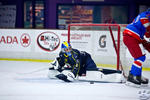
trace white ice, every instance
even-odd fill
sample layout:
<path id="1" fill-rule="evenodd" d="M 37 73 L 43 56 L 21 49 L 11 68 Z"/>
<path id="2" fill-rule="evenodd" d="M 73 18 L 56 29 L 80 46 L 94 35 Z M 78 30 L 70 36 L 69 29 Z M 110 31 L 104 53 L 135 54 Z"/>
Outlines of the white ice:
<path id="1" fill-rule="evenodd" d="M 66 83 L 60 80 L 51 80 L 47 78 L 47 74 L 48 70 L 44 70 L 37 72 L 28 74 L 24 74 L 30 72 L 31 72 L 38 69 L 44 68 L 48 68 L 49 64 L 49 63 L 26 62 L 20 61 L 2 61 L 1 59 L 0 64 L 0 100 L 139 100 L 139 96 L 138 93 L 141 89 L 142 88 L 137 88 L 129 87 L 124 84 L 116 83 L 97 83 L 91 84 L 87 82 Z M 149 78 L 150 78 L 150 72 L 143 72 L 143 75 Z"/>

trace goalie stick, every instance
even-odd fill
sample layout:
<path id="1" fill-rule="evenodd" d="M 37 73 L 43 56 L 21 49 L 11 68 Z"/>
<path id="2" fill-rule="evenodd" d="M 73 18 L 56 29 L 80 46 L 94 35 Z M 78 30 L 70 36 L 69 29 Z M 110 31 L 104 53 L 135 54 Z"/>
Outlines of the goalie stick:
<path id="1" fill-rule="evenodd" d="M 122 72 L 117 70 L 105 69 L 98 68 L 96 69 L 88 69 L 87 71 L 88 75 L 93 75 L 93 73 L 96 77 L 98 75 L 98 80 L 93 79 L 93 77 L 89 76 L 91 77 L 83 77 L 85 76 L 81 77 L 78 77 L 76 81 L 74 82 L 79 82 L 77 81 L 82 82 L 89 82 L 90 84 L 97 83 L 122 83 L 122 80 L 119 79 L 121 78 L 117 79 L 113 79 L 116 78 L 117 78 L 118 74 L 119 76 L 120 77 L 120 76 Z M 31 74 L 42 71 L 46 70 L 50 69 L 48 70 L 55 71 L 55 69 L 53 68 L 49 68 L 49 65 L 48 67 L 46 66 L 47 67 L 37 69 L 29 72 L 22 73 L 18 73 L 16 74 L 22 75 L 26 75 Z M 71 70 L 71 68 L 64 68 L 64 70 Z M 102 76 L 103 75 L 102 77 L 100 71 L 101 72 L 103 73 Z M 30 80 L 32 79 L 31 77 Z M 95 74 L 96 72 L 97 74 Z M 101 77 L 99 77 L 100 75 Z M 111 80 L 113 81 L 110 81 Z"/>
<path id="2" fill-rule="evenodd" d="M 28 72 L 16 73 L 22 75 L 31 74 L 45 70 L 46 70 L 50 67 L 48 66 L 47 66 L 43 68 L 39 68 L 35 70 L 33 70 L 29 72 Z"/>
<path id="3" fill-rule="evenodd" d="M 22 74 L 23 75 L 27 74 L 31 74 L 45 70 L 46 70 L 50 68 L 54 68 L 55 59 L 54 61 L 49 64 L 51 65 L 44 67 L 43 65 L 43 68 L 38 68 L 35 70 L 29 71 L 31 72 L 18 73 L 16 74 Z"/>
<path id="4" fill-rule="evenodd" d="M 104 69 L 99 68 L 95 68 L 93 69 L 87 69 L 86 72 L 86 76 L 80 77 L 78 77 L 79 80 L 90 81 L 88 82 L 92 81 L 97 82 L 95 81 L 100 81 L 115 82 L 122 82 L 122 71 L 118 70 Z M 29 72 L 22 73 L 18 73 L 16 74 L 22 75 L 26 75 L 31 74 L 45 70 L 46 70 L 50 69 L 49 70 L 48 76 L 50 79 L 55 78 L 57 77 L 55 76 L 62 73 L 60 72 L 57 70 L 56 70 L 54 66 L 56 64 L 51 63 L 50 65 L 52 66 L 48 66 L 34 70 Z M 68 70 L 71 70 L 71 68 L 63 67 L 65 68 L 61 70 L 63 71 Z M 93 76 L 94 74 L 94 78 Z"/>

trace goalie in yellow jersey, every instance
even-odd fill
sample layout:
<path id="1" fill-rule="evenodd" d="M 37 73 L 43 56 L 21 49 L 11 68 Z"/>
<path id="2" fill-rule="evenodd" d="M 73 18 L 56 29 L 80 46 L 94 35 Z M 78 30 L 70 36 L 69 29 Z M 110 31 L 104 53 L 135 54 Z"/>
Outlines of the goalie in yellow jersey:
<path id="1" fill-rule="evenodd" d="M 58 57 L 52 62 L 50 67 L 49 70 L 49 75 L 48 73 L 49 78 L 57 78 L 66 82 L 71 82 L 77 79 L 78 78 L 80 78 L 80 80 L 84 77 L 85 80 L 86 78 L 95 81 L 97 79 L 101 79 L 104 74 L 103 72 L 105 71 L 105 74 L 109 73 L 111 74 L 115 73 L 119 75 L 120 77 L 121 73 L 122 72 L 115 70 L 107 70 L 107 71 L 103 69 L 103 70 L 98 69 L 90 54 L 84 51 L 80 51 L 76 49 L 72 48 L 71 44 L 65 41 L 66 42 L 63 42 L 61 46 L 61 50 Z M 95 75 L 99 78 L 95 78 L 94 80 L 94 78 L 90 76 Z"/>

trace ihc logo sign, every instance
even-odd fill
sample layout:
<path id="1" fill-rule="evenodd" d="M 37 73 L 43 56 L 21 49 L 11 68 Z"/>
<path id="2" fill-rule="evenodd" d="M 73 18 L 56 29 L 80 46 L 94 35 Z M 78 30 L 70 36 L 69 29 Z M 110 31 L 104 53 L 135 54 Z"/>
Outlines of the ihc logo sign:
<path id="1" fill-rule="evenodd" d="M 144 90 L 140 90 L 138 93 L 139 97 L 140 100 L 150 100 L 150 90 L 142 89 Z"/>
<path id="2" fill-rule="evenodd" d="M 46 51 L 50 52 L 55 50 L 59 47 L 60 41 L 59 36 L 53 32 L 44 32 L 40 34 L 37 39 L 37 43 L 40 48 Z"/>

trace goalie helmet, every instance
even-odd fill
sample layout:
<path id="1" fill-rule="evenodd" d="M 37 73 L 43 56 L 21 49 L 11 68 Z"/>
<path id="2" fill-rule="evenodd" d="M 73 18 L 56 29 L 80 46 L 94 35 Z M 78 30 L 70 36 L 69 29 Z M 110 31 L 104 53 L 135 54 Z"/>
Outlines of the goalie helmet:
<path id="1" fill-rule="evenodd" d="M 69 56 L 71 56 L 71 51 L 72 49 L 71 44 L 66 41 L 64 41 L 61 46 L 61 51 L 65 53 Z"/>

